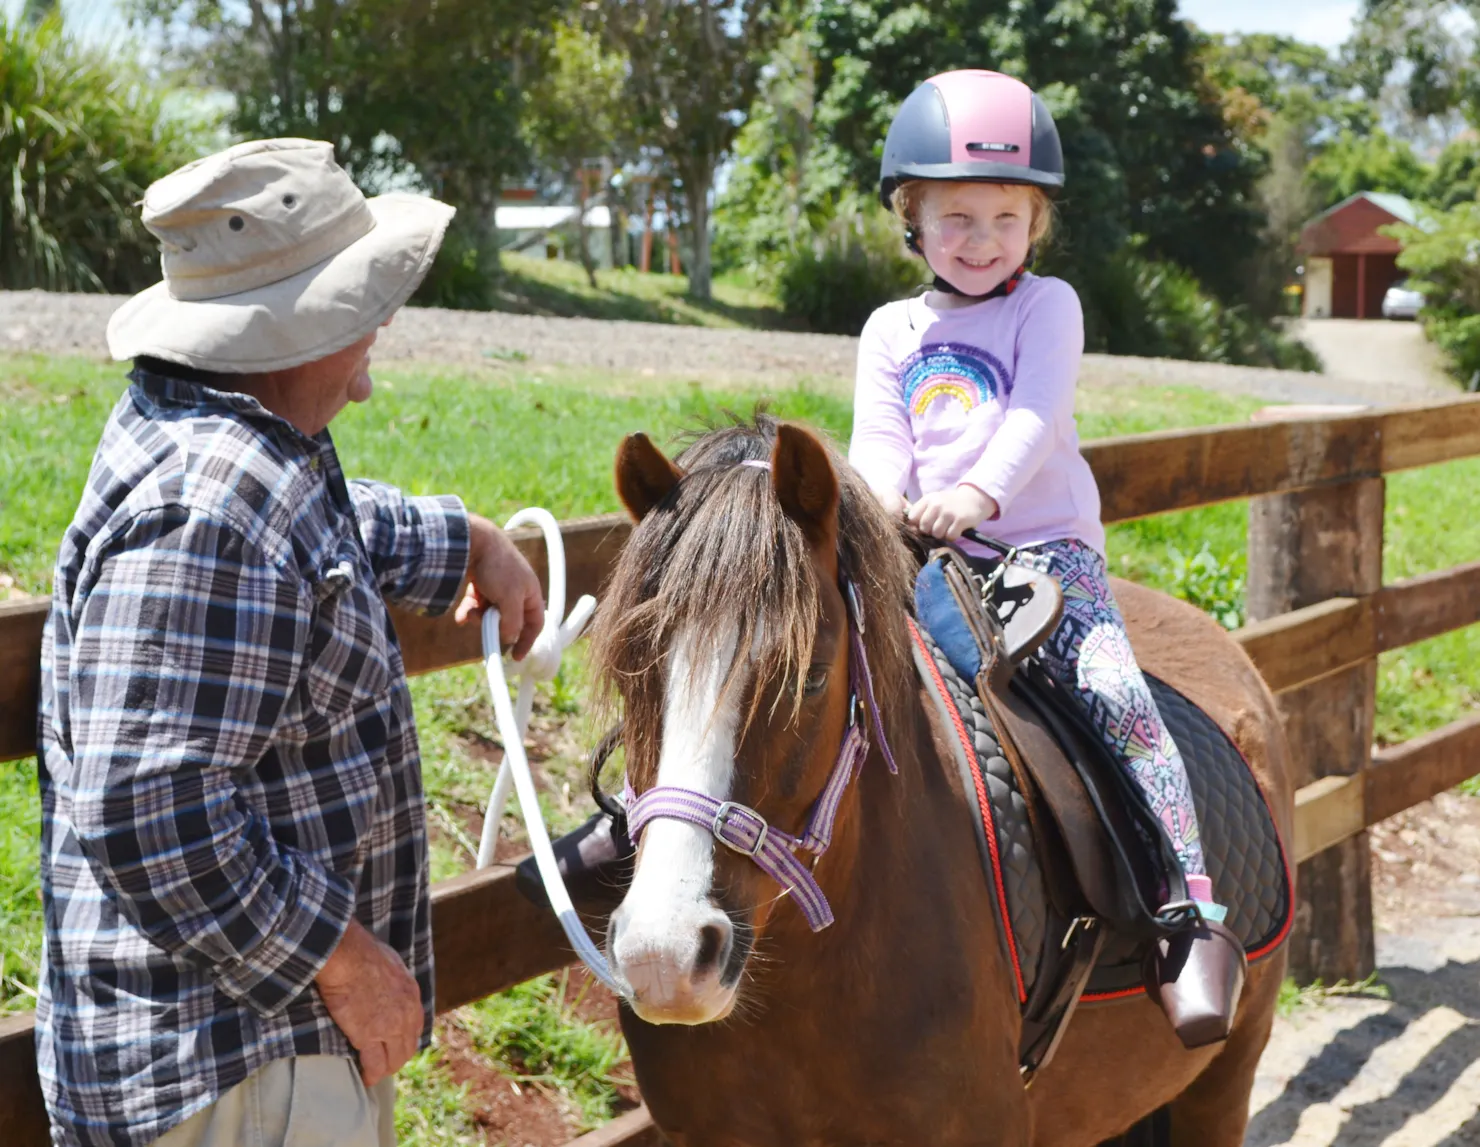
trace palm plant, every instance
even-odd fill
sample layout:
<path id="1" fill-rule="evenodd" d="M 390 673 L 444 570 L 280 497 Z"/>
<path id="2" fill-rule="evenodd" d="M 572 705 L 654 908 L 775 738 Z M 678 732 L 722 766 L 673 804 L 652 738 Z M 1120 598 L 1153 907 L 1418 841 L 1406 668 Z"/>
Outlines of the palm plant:
<path id="1" fill-rule="evenodd" d="M 49 16 L 34 25 L 0 16 L 0 240 L 0 288 L 132 292 L 158 279 L 156 244 L 140 223 L 136 205 L 150 182 L 198 154 L 197 132 L 166 114 L 164 92 L 150 83 L 137 63 L 79 43 L 66 33 L 58 16 Z"/>

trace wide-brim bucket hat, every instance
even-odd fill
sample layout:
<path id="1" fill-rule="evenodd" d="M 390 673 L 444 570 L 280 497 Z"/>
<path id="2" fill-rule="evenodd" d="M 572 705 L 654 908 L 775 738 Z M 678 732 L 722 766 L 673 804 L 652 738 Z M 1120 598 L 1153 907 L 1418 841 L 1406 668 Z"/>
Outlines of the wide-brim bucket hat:
<path id="1" fill-rule="evenodd" d="M 367 199 L 335 160 L 330 143 L 300 139 L 275 139 L 246 142 L 194 162 L 158 180 L 145 191 L 141 220 L 161 242 L 163 281 L 128 299 L 112 316 L 106 329 L 110 353 L 118 361 L 147 355 L 217 373 L 251 373 L 285 369 L 330 355 L 369 335 L 406 302 L 429 270 L 456 209 L 426 196 L 392 193 Z"/>

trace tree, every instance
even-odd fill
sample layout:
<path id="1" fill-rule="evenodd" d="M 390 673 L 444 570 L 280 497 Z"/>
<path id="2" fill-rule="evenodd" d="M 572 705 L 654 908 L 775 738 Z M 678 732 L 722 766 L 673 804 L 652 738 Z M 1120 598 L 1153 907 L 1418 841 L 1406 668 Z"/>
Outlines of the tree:
<path id="1" fill-rule="evenodd" d="M 1424 192 L 1424 198 L 1438 208 L 1447 210 L 1463 203 L 1474 203 L 1480 195 L 1480 139 L 1471 134 L 1454 141 L 1438 156 Z"/>
<path id="2" fill-rule="evenodd" d="M 523 129 L 536 162 L 551 170 L 576 194 L 578 205 L 577 231 L 580 260 L 593 289 L 597 285 L 585 219 L 590 187 L 587 163 L 598 156 L 608 160 L 608 170 L 620 169 L 623 158 L 633 150 L 629 111 L 624 94 L 626 63 L 622 56 L 604 51 L 599 38 L 576 23 L 560 23 L 554 30 L 550 68 L 532 87 Z"/>
<path id="3" fill-rule="evenodd" d="M 661 163 L 675 176 L 684 201 L 693 252 L 690 273 L 690 294 L 703 301 L 711 297 L 710 206 L 715 170 L 729 149 L 754 98 L 761 69 L 786 26 L 785 0 L 603 0 L 591 13 L 606 43 L 628 59 L 628 91 L 642 141 L 661 152 Z"/>
<path id="4" fill-rule="evenodd" d="M 248 136 L 305 135 L 332 141 L 340 161 L 367 192 L 412 182 L 459 207 L 458 229 L 467 237 L 492 228 L 492 210 L 502 183 L 525 170 L 529 156 L 520 127 L 528 86 L 545 67 L 555 15 L 566 0 L 255 0 L 232 6 L 213 0 L 132 0 L 133 18 L 163 35 L 190 75 L 235 96 L 230 126 Z M 464 257 L 465 243 L 446 246 L 447 257 Z"/>
<path id="5" fill-rule="evenodd" d="M 0 281 L 6 288 L 131 293 L 159 280 L 158 244 L 141 224 L 136 206 L 149 184 L 200 154 L 203 145 L 191 125 L 165 114 L 166 94 L 128 61 L 79 44 L 67 35 L 55 15 L 33 27 L 0 17 L 0 162 Z"/>
<path id="6" fill-rule="evenodd" d="M 1421 317 L 1430 338 L 1448 355 L 1452 371 L 1472 390 L 1480 389 L 1480 202 L 1463 202 L 1448 210 L 1431 212 L 1420 227 L 1395 225 L 1385 229 L 1404 245 L 1397 264 L 1421 282 L 1426 299 Z"/>
<path id="7" fill-rule="evenodd" d="M 734 144 L 730 178 L 715 203 L 715 257 L 721 266 L 741 266 L 754 275 L 767 275 L 813 222 L 818 199 L 813 160 L 814 117 L 817 107 L 817 65 L 811 51 L 811 31 L 803 27 L 782 40 L 762 73 L 755 99 Z"/>
<path id="8" fill-rule="evenodd" d="M 1472 0 L 1365 0 L 1362 12 L 1343 51 L 1347 66 L 1370 102 L 1383 108 L 1388 126 L 1406 136 L 1446 142 L 1466 120 L 1472 125 L 1480 124 L 1480 74 L 1476 68 L 1476 21 L 1480 14 L 1480 4 Z"/>
<path id="9" fill-rule="evenodd" d="M 1396 139 L 1380 129 L 1363 136 L 1346 130 L 1324 146 L 1311 162 L 1307 172 L 1307 181 L 1315 192 L 1319 208 L 1331 206 L 1361 191 L 1389 192 L 1415 198 L 1423 195 L 1430 181 L 1429 169 L 1406 141 Z"/>
<path id="10" fill-rule="evenodd" d="M 1354 81 L 1349 67 L 1323 47 L 1267 32 L 1235 35 L 1210 35 L 1202 54 L 1207 73 L 1224 94 L 1242 92 L 1253 98 L 1265 121 L 1281 114 L 1297 121 L 1314 120 L 1329 121 L 1350 114 L 1358 107 L 1349 98 Z"/>

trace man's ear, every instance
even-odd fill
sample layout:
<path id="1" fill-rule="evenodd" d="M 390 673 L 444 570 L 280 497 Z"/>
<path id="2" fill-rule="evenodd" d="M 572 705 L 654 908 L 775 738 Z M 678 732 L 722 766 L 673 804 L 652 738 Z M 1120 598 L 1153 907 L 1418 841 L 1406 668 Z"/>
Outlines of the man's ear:
<path id="1" fill-rule="evenodd" d="M 619 498 L 635 521 L 640 521 L 670 494 L 682 477 L 682 471 L 659 450 L 645 434 L 639 432 L 627 436 L 619 446 L 615 466 L 615 484 Z"/>
<path id="2" fill-rule="evenodd" d="M 773 487 L 784 512 L 801 527 L 809 542 L 817 548 L 835 549 L 840 494 L 838 481 L 825 448 L 814 435 L 795 425 L 783 424 L 778 427 L 771 460 Z"/>

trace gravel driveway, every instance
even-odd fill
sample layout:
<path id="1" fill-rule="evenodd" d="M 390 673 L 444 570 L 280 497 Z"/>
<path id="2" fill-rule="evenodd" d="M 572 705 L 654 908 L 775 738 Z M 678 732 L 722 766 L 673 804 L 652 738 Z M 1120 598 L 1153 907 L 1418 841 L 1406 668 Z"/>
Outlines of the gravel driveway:
<path id="1" fill-rule="evenodd" d="M 1437 347 L 1427 341 L 1420 326 L 1411 321 L 1337 319 L 1299 320 L 1291 325 L 1290 333 L 1304 342 L 1321 358 L 1327 372 L 1384 386 L 1449 386 L 1442 357 Z"/>
<path id="2" fill-rule="evenodd" d="M 853 377 L 857 340 L 852 337 L 455 311 L 432 308 L 406 308 L 376 344 L 379 361 L 486 364 L 516 357 L 533 364 L 753 382 L 759 377 L 778 387 L 806 378 L 846 381 Z M 1450 384 L 1424 376 L 1351 378 L 1182 361 L 1087 355 L 1081 377 L 1083 385 L 1178 384 L 1281 402 L 1384 404 L 1455 393 Z M 104 334 L 108 317 L 123 299 L 111 296 L 25 292 L 0 292 L 0 350 L 106 356 Z"/>

